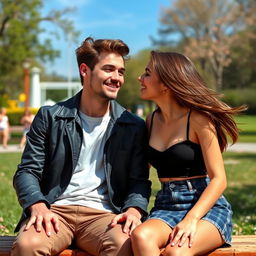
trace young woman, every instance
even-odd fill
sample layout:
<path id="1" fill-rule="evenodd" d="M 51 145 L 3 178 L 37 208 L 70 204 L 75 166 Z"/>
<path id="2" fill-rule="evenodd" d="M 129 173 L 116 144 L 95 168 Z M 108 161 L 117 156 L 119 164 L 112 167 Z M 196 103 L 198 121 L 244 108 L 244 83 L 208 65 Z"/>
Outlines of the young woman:
<path id="1" fill-rule="evenodd" d="M 6 109 L 3 107 L 1 107 L 0 110 L 0 137 L 2 137 L 3 148 L 7 148 L 8 141 L 9 137 L 9 123 L 8 116 L 6 114 Z"/>
<path id="2" fill-rule="evenodd" d="M 222 245 L 231 243 L 232 227 L 232 211 L 230 205 L 222 194 L 227 184 L 222 154 L 227 146 L 227 134 L 235 142 L 238 136 L 238 130 L 232 116 L 246 109 L 246 107 L 231 108 L 217 98 L 217 94 L 208 89 L 192 63 L 188 58 L 181 54 L 172 52 L 157 52 L 153 51 L 144 74 L 139 77 L 141 85 L 141 98 L 153 101 L 157 106 L 156 110 L 147 117 L 147 124 L 149 132 L 148 159 L 151 165 L 156 168 L 161 185 L 161 189 L 157 195 L 155 204 L 147 220 L 132 232 L 132 244 L 135 256 L 160 256 L 158 255 L 179 256 L 198 255 L 203 254 Z"/>

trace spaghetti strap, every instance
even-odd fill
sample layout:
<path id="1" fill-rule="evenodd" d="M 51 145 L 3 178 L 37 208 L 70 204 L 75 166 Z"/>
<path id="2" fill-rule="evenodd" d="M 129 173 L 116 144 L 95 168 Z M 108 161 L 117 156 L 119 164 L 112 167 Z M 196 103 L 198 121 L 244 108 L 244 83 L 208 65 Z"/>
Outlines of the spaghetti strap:
<path id="1" fill-rule="evenodd" d="M 153 123 L 153 120 L 156 110 L 154 110 L 152 114 L 152 116 L 150 122 L 149 132 L 148 135 L 150 139 Z"/>
<path id="2" fill-rule="evenodd" d="M 191 109 L 190 108 L 188 115 L 187 123 L 186 134 L 186 139 L 189 140 L 189 136 L 190 122 Z"/>

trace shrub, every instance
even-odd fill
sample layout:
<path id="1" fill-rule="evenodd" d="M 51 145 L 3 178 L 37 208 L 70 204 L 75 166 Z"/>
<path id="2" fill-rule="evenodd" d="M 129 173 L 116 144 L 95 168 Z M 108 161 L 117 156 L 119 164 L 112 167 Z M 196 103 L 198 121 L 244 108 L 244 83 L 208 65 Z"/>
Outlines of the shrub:
<path id="1" fill-rule="evenodd" d="M 223 100 L 228 104 L 233 107 L 238 106 L 245 104 L 248 106 L 248 111 L 247 109 L 246 114 L 256 114 L 256 90 L 255 88 L 253 89 L 232 89 L 223 91 L 224 97 L 223 95 Z"/>
<path id="2" fill-rule="evenodd" d="M 19 107 L 17 108 L 7 108 L 7 114 L 9 121 L 9 122 L 11 126 L 14 125 L 21 125 L 20 121 L 22 117 L 24 114 L 24 108 L 19 108 Z M 30 111 L 34 114 L 36 114 L 38 110 L 38 108 L 30 108 Z"/>

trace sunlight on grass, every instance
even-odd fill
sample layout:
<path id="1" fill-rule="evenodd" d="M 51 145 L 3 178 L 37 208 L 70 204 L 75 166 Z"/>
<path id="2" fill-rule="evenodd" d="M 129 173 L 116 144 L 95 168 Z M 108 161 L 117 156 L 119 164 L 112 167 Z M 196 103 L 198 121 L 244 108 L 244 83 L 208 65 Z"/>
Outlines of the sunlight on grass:
<path id="1" fill-rule="evenodd" d="M 235 118 L 235 119 L 238 124 L 239 129 L 241 130 L 238 142 L 256 142 L 256 115 L 240 115 Z"/>

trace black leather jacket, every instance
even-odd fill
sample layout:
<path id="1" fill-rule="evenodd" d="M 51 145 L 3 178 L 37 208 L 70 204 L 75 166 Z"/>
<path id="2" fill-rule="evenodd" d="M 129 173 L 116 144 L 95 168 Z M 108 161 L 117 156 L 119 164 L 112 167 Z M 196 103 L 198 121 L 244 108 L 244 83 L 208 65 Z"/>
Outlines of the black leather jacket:
<path id="1" fill-rule="evenodd" d="M 28 207 L 39 201 L 45 202 L 48 207 L 62 194 L 69 183 L 78 160 L 83 138 L 80 116 L 78 115 L 81 92 L 66 101 L 50 106 L 40 108 L 27 135 L 27 143 L 13 181 L 19 201 L 23 209 L 23 215 L 16 229 L 18 231 L 21 221 L 29 215 Z M 146 214 L 148 201 L 151 190 L 151 183 L 148 179 L 149 173 L 145 149 L 147 137 L 145 124 L 143 120 L 127 111 L 115 101 L 111 101 L 111 117 L 107 131 L 108 138 L 104 147 L 104 165 L 109 196 L 116 213 L 120 213 L 129 207 L 138 207 Z"/>

